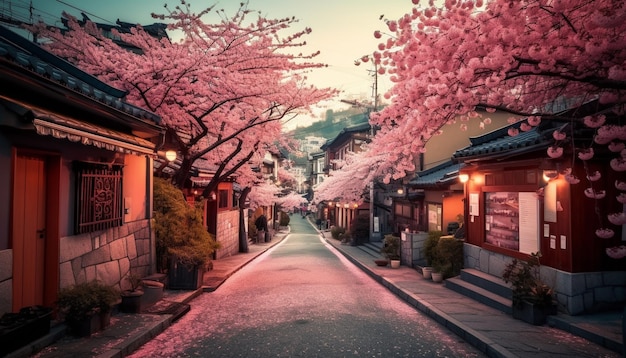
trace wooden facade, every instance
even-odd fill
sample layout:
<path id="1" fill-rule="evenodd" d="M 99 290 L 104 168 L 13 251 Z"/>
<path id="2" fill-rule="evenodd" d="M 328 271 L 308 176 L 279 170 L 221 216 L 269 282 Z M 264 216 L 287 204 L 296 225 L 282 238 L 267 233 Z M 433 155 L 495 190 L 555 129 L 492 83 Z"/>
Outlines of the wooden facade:
<path id="1" fill-rule="evenodd" d="M 531 252 L 541 252 L 542 278 L 555 289 L 560 304 L 569 314 L 578 314 L 603 307 L 618 306 L 625 301 L 626 273 L 626 258 L 617 260 L 607 256 L 606 248 L 624 244 L 622 227 L 608 223 L 607 214 L 623 212 L 623 206 L 615 198 L 619 193 L 614 183 L 624 180 L 624 173 L 609 169 L 609 154 L 596 150 L 595 158 L 586 162 L 587 172 L 579 159 L 573 164 L 571 151 L 556 159 L 547 158 L 546 150 L 553 142 L 551 135 L 554 129 L 552 124 L 544 124 L 514 138 L 507 135 L 508 126 L 480 137 L 473 138 L 472 145 L 455 153 L 454 160 L 465 163 L 460 172 L 470 177 L 465 185 L 466 241 L 466 267 L 476 268 L 496 276 L 501 276 L 502 263 L 514 258 L 526 259 Z M 596 170 L 603 176 L 592 185 L 607 192 L 603 198 L 595 199 L 587 197 L 584 192 L 589 185 L 585 177 Z M 610 227 L 616 232 L 613 238 L 605 239 L 595 236 L 596 229 Z M 572 168 L 572 173 L 582 180 L 577 184 L 569 184 L 564 178 L 565 168 Z"/>

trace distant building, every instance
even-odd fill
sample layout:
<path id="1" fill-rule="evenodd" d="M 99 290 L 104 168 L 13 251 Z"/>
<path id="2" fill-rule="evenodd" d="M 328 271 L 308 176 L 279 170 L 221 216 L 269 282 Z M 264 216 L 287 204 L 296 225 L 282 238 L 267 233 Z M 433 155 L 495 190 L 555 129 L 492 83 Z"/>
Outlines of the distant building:
<path id="1" fill-rule="evenodd" d="M 307 153 L 307 154 L 319 152 L 322 145 L 324 145 L 327 141 L 324 137 L 307 136 L 302 140 L 300 142 L 300 151 Z"/>

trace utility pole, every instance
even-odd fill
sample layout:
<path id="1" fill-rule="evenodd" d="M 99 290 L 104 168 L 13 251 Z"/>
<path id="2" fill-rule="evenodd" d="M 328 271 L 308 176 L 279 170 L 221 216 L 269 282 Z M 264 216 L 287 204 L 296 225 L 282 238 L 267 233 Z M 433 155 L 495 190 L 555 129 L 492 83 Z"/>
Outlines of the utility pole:
<path id="1" fill-rule="evenodd" d="M 375 69 L 367 71 L 372 75 L 374 80 L 372 86 L 373 106 L 360 104 L 356 101 L 341 100 L 341 102 L 352 104 L 354 106 L 359 106 L 364 108 L 367 110 L 368 122 L 372 112 L 378 112 L 378 65 L 373 57 L 374 56 L 367 55 L 362 57 L 358 60 L 355 60 L 355 65 L 358 65 L 362 62 L 367 62 L 371 60 Z M 374 188 L 375 182 L 373 179 L 369 184 L 369 235 L 370 241 L 380 241 L 381 239 L 379 217 L 374 215 L 375 207 L 375 192 Z M 370 123 L 370 139 L 375 135 L 375 128 Z"/>

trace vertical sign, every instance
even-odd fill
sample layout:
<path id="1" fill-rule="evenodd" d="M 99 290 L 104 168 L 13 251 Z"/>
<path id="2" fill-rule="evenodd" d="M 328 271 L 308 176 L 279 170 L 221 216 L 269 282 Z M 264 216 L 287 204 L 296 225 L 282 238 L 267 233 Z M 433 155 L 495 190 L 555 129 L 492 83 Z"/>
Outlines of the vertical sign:
<path id="1" fill-rule="evenodd" d="M 536 197 L 534 192 L 519 192 L 519 251 L 521 252 L 530 254 L 530 253 L 539 251 L 539 201 Z"/>

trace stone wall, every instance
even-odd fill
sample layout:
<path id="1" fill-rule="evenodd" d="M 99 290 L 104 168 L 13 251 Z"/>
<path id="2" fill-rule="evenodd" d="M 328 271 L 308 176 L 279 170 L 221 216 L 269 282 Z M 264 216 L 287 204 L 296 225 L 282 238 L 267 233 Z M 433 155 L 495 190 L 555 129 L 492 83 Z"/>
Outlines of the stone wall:
<path id="1" fill-rule="evenodd" d="M 401 231 L 401 264 L 411 267 L 424 266 L 426 263 L 426 259 L 424 255 L 424 243 L 428 237 L 428 233 L 424 232 L 410 233 L 412 232 Z"/>
<path id="2" fill-rule="evenodd" d="M 571 315 L 575 315 L 597 311 L 610 307 L 622 307 L 626 299 L 626 271 L 589 272 L 581 273 L 569 273 L 542 265 L 540 274 L 542 280 L 555 290 L 558 304 L 560 309 Z M 500 278 L 505 267 L 513 258 L 489 251 L 465 242 L 464 249 L 464 267 L 473 268 Z"/>
<path id="3" fill-rule="evenodd" d="M 79 283 L 96 279 L 112 286 L 117 286 L 120 290 L 128 289 L 130 285 L 125 278 L 131 268 L 133 272 L 141 276 L 147 276 L 153 272 L 153 259 L 152 240 L 150 236 L 150 220 L 146 219 L 127 223 L 119 227 L 112 228 L 107 230 L 73 236 L 63 237 L 60 240 L 60 288 Z"/>
<path id="4" fill-rule="evenodd" d="M 218 259 L 231 256 L 239 252 L 239 209 L 223 211 L 218 211 L 216 239 L 220 243 L 221 248 L 217 250 L 215 257 Z"/>

